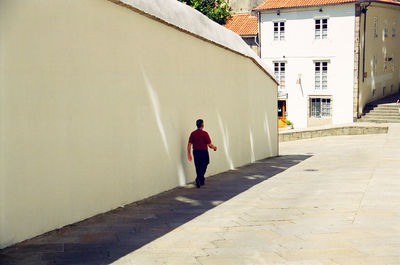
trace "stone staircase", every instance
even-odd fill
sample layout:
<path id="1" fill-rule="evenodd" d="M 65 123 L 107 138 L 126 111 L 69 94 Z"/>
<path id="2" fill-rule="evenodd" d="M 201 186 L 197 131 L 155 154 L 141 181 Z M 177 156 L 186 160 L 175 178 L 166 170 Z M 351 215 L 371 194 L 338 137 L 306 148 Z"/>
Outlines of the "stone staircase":
<path id="1" fill-rule="evenodd" d="M 365 108 L 364 109 L 364 115 L 357 121 L 361 122 L 365 122 L 386 123 L 400 123 L 400 111 L 399 113 L 400 104 L 397 105 L 395 102 L 391 102 L 387 103 L 373 103 L 367 104 Z"/>

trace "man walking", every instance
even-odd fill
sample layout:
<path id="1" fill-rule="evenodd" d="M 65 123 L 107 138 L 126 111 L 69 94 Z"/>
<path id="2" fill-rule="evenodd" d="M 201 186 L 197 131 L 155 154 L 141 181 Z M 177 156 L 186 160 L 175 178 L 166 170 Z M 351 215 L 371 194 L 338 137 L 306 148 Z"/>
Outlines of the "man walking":
<path id="1" fill-rule="evenodd" d="M 190 135 L 187 148 L 188 154 L 188 160 L 192 162 L 191 150 L 193 144 L 193 154 L 197 177 L 196 178 L 196 186 L 198 189 L 202 185 L 204 185 L 205 181 L 204 175 L 206 171 L 207 167 L 209 163 L 209 158 L 208 147 L 216 151 L 217 147 L 212 144 L 209 136 L 207 132 L 203 130 L 204 126 L 204 120 L 200 119 L 196 121 L 197 130 L 193 131 Z"/>

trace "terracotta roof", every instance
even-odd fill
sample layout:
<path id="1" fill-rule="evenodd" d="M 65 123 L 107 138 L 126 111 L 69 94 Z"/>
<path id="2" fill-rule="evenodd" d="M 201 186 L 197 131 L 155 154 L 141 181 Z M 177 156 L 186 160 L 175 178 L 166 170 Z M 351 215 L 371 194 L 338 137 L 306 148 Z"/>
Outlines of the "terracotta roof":
<path id="1" fill-rule="evenodd" d="M 233 14 L 231 18 L 227 20 L 226 24 L 224 26 L 234 32 L 240 35 L 256 35 L 258 32 L 258 21 L 257 17 L 249 15 L 251 14 L 249 13 L 242 13 L 240 14 Z"/>
<path id="2" fill-rule="evenodd" d="M 386 3 L 391 4 L 400 5 L 400 1 L 392 0 L 377 0 L 376 2 L 382 3 Z"/>
<path id="3" fill-rule="evenodd" d="M 254 9 L 258 11 L 265 10 L 278 9 L 291 8 L 301 7 L 316 6 L 333 5 L 362 2 L 359 0 L 265 0 L 263 3 Z M 400 5 L 400 1 L 386 0 L 373 0 L 370 2 L 386 3 Z"/>

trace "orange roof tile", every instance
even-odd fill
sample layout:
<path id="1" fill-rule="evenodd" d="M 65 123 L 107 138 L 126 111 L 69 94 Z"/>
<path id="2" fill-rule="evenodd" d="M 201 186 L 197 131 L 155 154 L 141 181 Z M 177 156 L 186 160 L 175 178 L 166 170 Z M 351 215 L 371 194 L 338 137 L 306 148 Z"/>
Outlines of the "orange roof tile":
<path id="1" fill-rule="evenodd" d="M 386 3 L 391 4 L 400 5 L 400 1 L 392 0 L 377 0 L 376 2 L 382 3 Z"/>
<path id="2" fill-rule="evenodd" d="M 249 15 L 251 14 L 249 13 L 243 13 L 239 14 L 233 14 L 230 19 L 229 18 L 224 26 L 234 32 L 240 35 L 256 35 L 258 32 L 258 21 L 257 17 Z"/>
<path id="3" fill-rule="evenodd" d="M 361 2 L 360 0 L 265 0 L 262 4 L 255 8 L 256 11 L 276 9 L 293 8 L 299 7 L 318 6 L 330 5 L 334 5 L 350 3 L 354 3 Z M 400 2 L 391 0 L 373 0 L 370 2 L 386 3 L 400 5 Z"/>

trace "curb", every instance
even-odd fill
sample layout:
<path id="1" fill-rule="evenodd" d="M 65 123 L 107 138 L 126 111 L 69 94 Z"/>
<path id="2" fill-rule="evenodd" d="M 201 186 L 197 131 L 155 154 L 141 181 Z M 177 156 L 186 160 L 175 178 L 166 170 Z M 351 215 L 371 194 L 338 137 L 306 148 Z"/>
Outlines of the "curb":
<path id="1" fill-rule="evenodd" d="M 388 126 L 344 126 L 340 127 L 329 128 L 319 129 L 306 129 L 302 131 L 296 131 L 292 132 L 288 131 L 283 132 L 279 132 L 279 142 L 283 142 L 290 141 L 323 137 L 330 136 L 353 135 L 376 134 L 384 134 L 388 133 Z"/>

